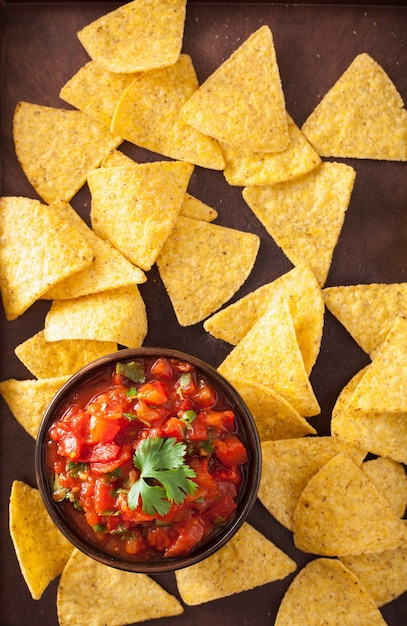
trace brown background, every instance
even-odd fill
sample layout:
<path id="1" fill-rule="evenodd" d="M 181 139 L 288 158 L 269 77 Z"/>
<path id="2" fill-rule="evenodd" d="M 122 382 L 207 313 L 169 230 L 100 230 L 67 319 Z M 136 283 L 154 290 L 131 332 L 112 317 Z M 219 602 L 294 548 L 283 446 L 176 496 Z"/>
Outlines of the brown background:
<path id="1" fill-rule="evenodd" d="M 183 51 L 190 54 L 201 82 L 255 30 L 268 23 L 273 34 L 288 111 L 300 126 L 325 93 L 359 52 L 368 52 L 387 71 L 406 103 L 407 99 L 407 11 L 402 7 L 363 2 L 358 4 L 195 2 L 189 1 L 187 9 Z M 59 89 L 88 59 L 75 34 L 81 27 L 120 4 L 95 2 L 2 2 L 1 125 L 1 194 L 37 197 L 16 161 L 11 131 L 13 111 L 18 100 L 59 107 L 68 107 L 58 98 Z M 393 282 L 407 280 L 407 209 L 406 164 L 347 160 L 356 169 L 356 182 L 340 239 L 337 246 L 326 286 L 378 281 Z M 0 398 L 1 558 L 0 626 L 23 625 L 53 626 L 58 623 L 55 604 L 57 580 L 51 584 L 40 601 L 32 600 L 21 575 L 8 532 L 8 501 L 12 480 L 20 479 L 35 487 L 33 456 L 34 442 L 17 423 Z M 261 247 L 253 272 L 234 299 L 275 278 L 291 268 L 291 264 L 253 215 L 243 200 L 240 188 L 229 187 L 220 172 L 207 171 L 197 167 L 192 177 L 189 191 L 219 211 L 218 223 L 257 233 L 261 236 Z M 327 311 L 321 353 L 310 378 L 322 410 L 321 415 L 311 421 L 321 434 L 328 434 L 331 410 L 342 387 L 369 360 L 339 323 Z M 148 310 L 149 330 L 145 345 L 176 348 L 189 352 L 218 366 L 231 347 L 207 335 L 200 324 L 187 328 L 178 325 L 157 272 L 153 267 L 141 289 Z M 283 594 L 294 575 L 284 580 L 198 607 L 185 607 L 184 615 L 164 621 L 177 626 L 207 623 L 225 626 L 261 626 L 273 623 Z M 49 303 L 39 302 L 17 320 L 8 323 L 0 311 L 0 379 L 32 377 L 14 355 L 14 347 L 42 328 Z M 298 552 L 293 546 L 291 533 L 279 525 L 257 502 L 250 518 L 251 523 L 293 558 L 300 568 L 314 556 Z M 390 626 L 406 624 L 407 598 L 405 594 L 381 610 Z M 91 200 L 85 186 L 71 203 L 87 221 Z M 127 144 L 121 146 L 125 152 L 141 162 L 163 158 Z M 174 575 L 168 574 L 156 578 L 168 590 L 177 594 Z M 151 620 L 148 625 L 162 624 L 164 620 Z"/>

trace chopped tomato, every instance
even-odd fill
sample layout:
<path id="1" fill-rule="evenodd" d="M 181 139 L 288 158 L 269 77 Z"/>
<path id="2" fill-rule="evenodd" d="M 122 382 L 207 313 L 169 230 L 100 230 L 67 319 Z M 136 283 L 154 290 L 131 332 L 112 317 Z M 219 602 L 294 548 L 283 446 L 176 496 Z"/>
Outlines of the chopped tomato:
<path id="1" fill-rule="evenodd" d="M 177 538 L 170 547 L 165 550 L 165 556 L 170 557 L 184 555 L 189 553 L 203 537 L 205 527 L 200 518 L 192 517 L 185 521 L 178 530 L 179 534 Z"/>
<path id="2" fill-rule="evenodd" d="M 140 532 L 134 532 L 132 531 L 130 535 L 123 538 L 123 545 L 124 551 L 128 554 L 133 555 L 137 555 L 145 551 L 146 546 L 142 536 Z"/>
<path id="3" fill-rule="evenodd" d="M 121 424 L 117 420 L 107 419 L 102 416 L 97 416 L 99 417 L 92 416 L 90 420 L 90 425 L 89 430 L 90 434 L 89 439 L 89 443 L 112 443 L 121 428 Z"/>
<path id="4" fill-rule="evenodd" d="M 167 420 L 162 429 L 163 434 L 167 437 L 174 437 L 179 440 L 183 440 L 185 436 L 185 430 L 186 424 L 180 419 L 176 417 L 172 417 Z"/>
<path id="5" fill-rule="evenodd" d="M 137 398 L 141 400 L 150 405 L 157 406 L 164 404 L 168 400 L 168 395 L 164 385 L 158 380 L 143 384 L 138 390 Z"/>
<path id="6" fill-rule="evenodd" d="M 225 522 L 234 512 L 237 506 L 235 501 L 229 494 L 225 494 L 220 500 L 206 511 L 203 515 L 206 520 L 212 523 L 216 523 L 217 524 Z"/>
<path id="7" fill-rule="evenodd" d="M 200 380 L 197 390 L 193 393 L 193 399 L 199 407 L 204 408 L 208 407 L 213 406 L 217 399 L 217 395 L 215 389 L 210 385 L 208 381 L 204 380 Z"/>
<path id="8" fill-rule="evenodd" d="M 208 409 L 204 411 L 206 418 L 206 422 L 209 428 L 215 429 L 224 432 L 233 432 L 235 427 L 235 421 L 233 412 L 229 410 L 221 411 L 212 409 Z"/>
<path id="9" fill-rule="evenodd" d="M 102 478 L 98 478 L 95 482 L 94 495 L 93 501 L 95 510 L 99 515 L 104 515 L 107 511 L 115 510 L 116 500 L 116 496 L 113 489 L 111 485 L 107 484 Z"/>
<path id="10" fill-rule="evenodd" d="M 240 439 L 235 435 L 230 435 L 223 440 L 219 439 L 214 441 L 215 453 L 219 460 L 227 467 L 231 467 L 235 465 L 240 465 L 248 461 L 248 456 L 246 448 Z"/>
<path id="11" fill-rule="evenodd" d="M 169 363 L 168 359 L 164 358 L 158 358 L 151 367 L 151 373 L 154 377 L 167 379 L 171 379 L 173 375 L 173 370 L 170 363 Z"/>
<path id="12" fill-rule="evenodd" d="M 150 527 L 147 531 L 146 539 L 150 546 L 159 551 L 162 552 L 168 548 L 171 544 L 171 540 L 169 535 L 163 527 Z"/>

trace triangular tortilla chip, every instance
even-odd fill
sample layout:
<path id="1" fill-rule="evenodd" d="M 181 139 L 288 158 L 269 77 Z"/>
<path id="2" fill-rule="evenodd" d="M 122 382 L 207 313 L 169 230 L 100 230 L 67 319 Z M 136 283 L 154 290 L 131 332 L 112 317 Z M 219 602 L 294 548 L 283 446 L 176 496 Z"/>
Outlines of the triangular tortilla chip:
<path id="1" fill-rule="evenodd" d="M 259 237 L 254 234 L 215 224 L 200 221 L 180 216 L 157 259 L 157 267 L 172 304 L 178 321 L 181 326 L 188 326 L 199 322 L 219 308 L 234 295 L 250 274 L 255 262 L 260 243 Z"/>
<path id="2" fill-rule="evenodd" d="M 375 351 L 383 341 L 398 314 L 407 316 L 407 283 L 393 283 L 387 284 L 372 283 L 364 284 L 331 287 L 323 289 L 322 293 L 326 306 L 330 311 L 340 322 L 363 350 L 372 357 Z"/>
<path id="3" fill-rule="evenodd" d="M 355 177 L 355 170 L 350 166 L 342 163 L 324 162 L 312 171 L 298 179 L 273 186 L 255 187 L 246 187 L 243 191 L 244 199 L 271 236 L 294 265 L 308 265 L 314 272 L 321 286 L 325 283 L 330 268 L 334 250 L 340 235 L 353 188 Z"/>
<path id="4" fill-rule="evenodd" d="M 346 451 L 356 464 L 361 464 L 367 453 L 354 446 L 337 440 L 331 437 L 310 437 L 278 441 L 266 441 L 262 443 L 263 466 L 258 496 L 263 504 L 273 516 L 284 526 L 290 530 L 293 530 L 293 516 L 299 498 L 311 477 L 317 473 L 325 463 L 340 452 Z"/>
<path id="5" fill-rule="evenodd" d="M 92 227 L 100 237 L 109 239 L 114 246 L 131 262 L 146 271 L 150 270 L 170 233 L 178 216 L 193 168 L 190 164 L 182 162 L 155 162 L 151 163 L 133 164 L 112 167 L 105 167 L 89 172 L 88 182 L 92 197 L 91 212 Z"/>
<path id="6" fill-rule="evenodd" d="M 219 146 L 216 141 L 184 122 L 180 115 L 181 107 L 199 87 L 198 82 L 191 59 L 188 55 L 183 54 L 174 65 L 161 69 L 139 74 L 124 91 L 116 107 L 111 126 L 111 132 L 121 136 L 128 141 L 151 151 L 174 159 L 193 163 L 202 167 L 218 170 L 224 169 L 224 160 Z"/>
<path id="7" fill-rule="evenodd" d="M 340 561 L 333 559 L 318 558 L 308 563 L 300 572 L 293 581 L 286 592 L 280 605 L 274 626 L 291 626 L 298 622 L 299 615 L 302 624 L 323 624 L 327 626 L 353 626 L 357 625 L 386 626 L 386 623 L 369 594 L 353 573 L 348 570 Z"/>
<path id="8" fill-rule="evenodd" d="M 19 423 L 26 431 L 30 435 L 35 439 L 37 435 L 44 413 L 54 396 L 65 383 L 69 379 L 69 375 L 50 378 L 27 380 L 8 379 L 0 382 L 0 392 L 8 406 L 11 412 Z"/>
<path id="9" fill-rule="evenodd" d="M 331 421 L 331 430 L 332 436 L 352 444 L 360 446 L 364 451 L 390 458 L 401 463 L 407 464 L 407 415 L 403 413 L 399 414 L 384 413 L 372 416 L 362 412 L 351 412 L 348 408 L 349 401 L 357 385 L 366 372 L 367 366 L 353 377 L 345 386 L 339 395 L 332 412 Z"/>
<path id="10" fill-rule="evenodd" d="M 56 341 L 68 339 L 83 339 L 105 341 L 111 341 L 130 348 L 141 346 L 147 333 L 147 318 L 145 305 L 136 284 L 135 285 L 71 299 L 53 301 L 45 320 L 44 336 L 47 341 Z"/>
<path id="11" fill-rule="evenodd" d="M 154 580 L 145 574 L 138 574 L 122 571 L 97 562 L 79 551 L 74 550 L 62 573 L 57 592 L 57 612 L 60 626 L 72 626 L 72 624 L 91 624 L 95 626 L 118 626 L 158 618 L 179 615 L 183 612 L 183 608 L 177 598 L 166 591 Z"/>
<path id="12" fill-rule="evenodd" d="M 44 331 L 42 330 L 15 347 L 15 354 L 31 373 L 38 378 L 46 378 L 60 376 L 71 375 L 92 361 L 114 352 L 118 349 L 117 343 L 105 341 L 81 340 L 70 340 L 51 342 L 47 342 L 44 337 Z"/>
<path id="13" fill-rule="evenodd" d="M 226 378 L 232 380 L 241 379 L 254 381 L 273 388 L 290 403 L 303 418 L 318 415 L 320 409 L 306 372 L 303 359 L 296 338 L 294 326 L 287 302 L 283 297 L 272 297 L 266 311 L 220 365 L 217 370 Z"/>
<path id="14" fill-rule="evenodd" d="M 204 322 L 204 329 L 216 337 L 236 346 L 258 319 L 266 311 L 269 300 L 274 295 L 281 294 L 286 297 L 293 320 L 296 336 L 303 358 L 306 370 L 309 375 L 319 353 L 322 336 L 324 319 L 324 305 L 319 284 L 311 270 L 304 266 L 299 266 L 287 272 L 272 282 L 265 284 L 233 303 L 214 314 Z"/>
<path id="15" fill-rule="evenodd" d="M 256 31 L 225 61 L 217 69 L 200 87 L 182 108 L 181 114 L 187 123 L 221 142 L 242 147 L 257 152 L 277 152 L 285 149 L 289 143 L 288 125 L 284 98 L 276 56 L 272 34 L 268 26 L 263 26 Z"/>
<path id="16" fill-rule="evenodd" d="M 79 39 L 91 58 L 113 72 L 124 73 L 143 71 L 174 64 L 178 58 L 182 47 L 185 17 L 186 13 L 186 0 L 134 0 L 104 15 L 87 25 L 77 33 Z"/>
<path id="17" fill-rule="evenodd" d="M 121 143 L 122 139 L 113 135 L 104 125 L 80 111 L 61 109 L 24 102 L 20 102 L 16 106 L 13 123 L 13 134 L 17 158 L 27 178 L 38 194 L 44 201 L 50 203 L 58 199 L 70 200 L 86 182 L 87 173 L 90 169 L 98 167 L 104 156 Z"/>
<path id="18" fill-rule="evenodd" d="M 294 515 L 294 542 L 297 548 L 303 551 L 326 556 L 343 556 L 355 554 L 378 552 L 399 547 L 407 537 L 407 529 L 388 504 L 384 497 L 346 453 L 339 453 L 325 464 L 309 481 L 298 500 Z"/>
<path id="19" fill-rule="evenodd" d="M 23 577 L 34 600 L 38 600 L 53 579 L 61 573 L 73 550 L 73 546 L 59 531 L 49 516 L 38 490 L 31 487 L 20 481 L 13 481 L 11 490 L 9 506 L 9 519 L 10 533 Z"/>
<path id="20" fill-rule="evenodd" d="M 284 578 L 297 569 L 295 562 L 258 531 L 246 522 L 225 546 L 217 552 L 201 562 L 175 572 L 179 592 L 183 601 L 189 605 L 196 605 L 242 592 Z M 261 555 L 261 565 L 259 568 L 259 555 Z"/>
<path id="21" fill-rule="evenodd" d="M 288 146 L 280 152 L 253 152 L 241 146 L 234 146 L 224 143 L 220 144 L 225 161 L 224 176 L 228 183 L 236 186 L 271 185 L 294 179 L 307 173 L 316 167 L 322 160 L 289 115 L 288 118 L 288 128 L 290 140 Z"/>
<path id="22" fill-rule="evenodd" d="M 71 275 L 92 264 L 93 252 L 86 239 L 76 227 L 49 206 L 43 204 L 37 200 L 21 197 L 1 197 L 0 205 L 0 288 L 7 319 L 12 320 L 24 313 L 30 306 L 52 287 Z"/>
<path id="23" fill-rule="evenodd" d="M 376 352 L 372 362 L 361 379 L 349 401 L 348 409 L 352 411 L 362 411 L 371 415 L 383 413 L 407 413 L 407 318 L 397 316 L 385 339 Z"/>
<path id="24" fill-rule="evenodd" d="M 407 506 L 407 476 L 402 464 L 385 457 L 378 457 L 364 462 L 361 466 L 362 471 L 367 475 L 369 479 L 384 496 L 395 513 L 399 517 L 403 517 Z"/>
<path id="25" fill-rule="evenodd" d="M 403 161 L 407 160 L 407 112 L 404 107 L 403 101 L 395 86 L 382 67 L 367 54 L 363 53 L 356 57 L 348 68 L 322 99 L 303 125 L 302 130 L 320 156 Z"/>

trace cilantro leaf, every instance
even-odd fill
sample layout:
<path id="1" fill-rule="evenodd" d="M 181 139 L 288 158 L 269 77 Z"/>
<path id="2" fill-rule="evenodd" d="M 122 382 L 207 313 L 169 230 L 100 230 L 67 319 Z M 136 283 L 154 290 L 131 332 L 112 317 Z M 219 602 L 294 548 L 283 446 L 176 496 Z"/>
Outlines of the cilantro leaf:
<path id="1" fill-rule="evenodd" d="M 126 363 L 120 363 L 120 362 L 116 364 L 116 373 L 121 375 L 136 383 L 144 383 L 146 378 L 145 377 L 145 373 L 143 367 L 141 363 L 134 361 Z"/>

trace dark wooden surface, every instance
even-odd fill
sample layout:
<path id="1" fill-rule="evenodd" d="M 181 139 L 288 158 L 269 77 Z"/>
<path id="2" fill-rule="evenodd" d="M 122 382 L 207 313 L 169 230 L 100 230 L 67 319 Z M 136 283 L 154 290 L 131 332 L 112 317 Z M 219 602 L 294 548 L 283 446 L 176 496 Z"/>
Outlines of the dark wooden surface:
<path id="1" fill-rule="evenodd" d="M 255 30 L 265 23 L 272 28 L 288 111 L 300 126 L 321 98 L 359 52 L 368 52 L 381 64 L 407 102 L 407 10 L 394 6 L 286 3 L 189 2 L 188 6 L 183 50 L 191 55 L 201 82 Z M 19 100 L 60 107 L 68 106 L 59 99 L 59 89 L 88 59 L 76 36 L 78 29 L 119 4 L 98 2 L 44 3 L 2 2 L 1 165 L 1 195 L 36 196 L 16 161 L 11 131 L 14 107 Z M 390 282 L 407 280 L 407 209 L 406 164 L 347 160 L 356 170 L 356 183 L 326 286 L 377 281 Z M 56 603 L 57 580 L 52 583 L 39 601 L 32 600 L 21 575 L 8 532 L 8 499 L 12 481 L 17 478 L 35 486 L 33 457 L 34 442 L 16 422 L 0 398 L 1 557 L 0 566 L 0 626 L 53 626 L 57 624 Z M 242 199 L 241 189 L 228 186 L 221 173 L 195 168 L 189 191 L 219 211 L 218 223 L 258 233 L 261 238 L 261 247 L 253 272 L 234 299 L 275 278 L 291 268 L 291 264 L 261 226 Z M 329 433 L 330 414 L 337 396 L 344 385 L 368 360 L 337 321 L 327 312 L 321 353 L 310 378 L 322 409 L 321 415 L 311 421 L 321 434 Z M 178 348 L 196 355 L 217 367 L 231 347 L 206 334 L 201 323 L 185 329 L 178 325 L 158 275 L 154 267 L 141 289 L 148 310 L 149 328 L 146 345 Z M 232 597 L 195 607 L 185 607 L 184 615 L 164 621 L 179 626 L 208 623 L 225 626 L 261 626 L 273 623 L 281 599 L 294 574 L 286 579 Z M 14 347 L 42 328 L 49 304 L 39 302 L 17 320 L 8 323 L 0 311 L 0 379 L 31 377 L 14 354 Z M 257 502 L 249 520 L 297 562 L 299 569 L 312 557 L 294 549 L 291 534 L 274 520 Z M 381 609 L 389 626 L 406 624 L 407 599 L 405 595 Z M 71 203 L 86 220 L 89 216 L 90 198 L 85 186 Z M 159 159 L 156 155 L 124 143 L 122 149 L 136 159 L 143 161 Z M 156 579 L 168 590 L 177 594 L 174 575 L 167 574 Z M 148 625 L 162 624 L 163 620 L 151 620 Z"/>

